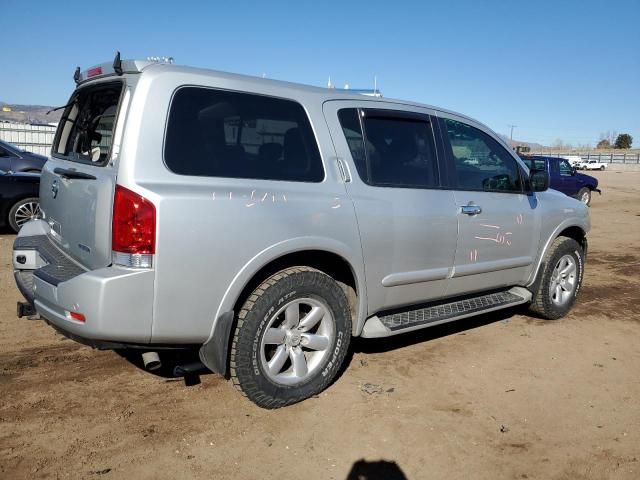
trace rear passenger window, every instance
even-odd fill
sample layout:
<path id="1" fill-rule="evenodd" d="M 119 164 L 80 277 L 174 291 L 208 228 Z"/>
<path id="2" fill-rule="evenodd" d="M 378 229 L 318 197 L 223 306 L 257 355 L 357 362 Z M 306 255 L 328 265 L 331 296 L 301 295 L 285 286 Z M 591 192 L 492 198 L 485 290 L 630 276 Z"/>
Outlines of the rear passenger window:
<path id="1" fill-rule="evenodd" d="M 339 115 L 342 127 L 359 174 L 364 181 L 370 185 L 388 187 L 427 188 L 438 186 L 437 165 L 432 127 L 428 118 L 395 116 L 392 113 L 388 116 L 368 113 L 366 110 L 363 118 L 364 136 L 361 130 L 356 109 L 341 110 Z"/>
<path id="2" fill-rule="evenodd" d="M 501 192 L 521 192 L 522 188 L 518 166 L 515 160 L 504 147 L 488 135 L 478 129 L 457 121 L 445 119 L 444 122 L 450 143 L 457 175 L 458 188 L 464 190 L 475 190 Z"/>
<path id="3" fill-rule="evenodd" d="M 534 159 L 527 157 L 520 157 L 530 170 L 545 170 L 545 161 L 543 160 L 538 159 Z"/>
<path id="4" fill-rule="evenodd" d="M 171 105 L 166 135 L 164 156 L 167 167 L 175 173 L 186 175 L 312 182 L 321 182 L 324 176 L 321 158 L 307 115 L 301 105 L 292 101 L 252 94 L 223 91 L 198 87 L 183 87 L 176 92 Z"/>
<path id="5" fill-rule="evenodd" d="M 368 176 L 367 172 L 364 141 L 357 109 L 343 109 L 338 112 L 339 120 L 353 159 L 360 177 L 366 180 Z"/>

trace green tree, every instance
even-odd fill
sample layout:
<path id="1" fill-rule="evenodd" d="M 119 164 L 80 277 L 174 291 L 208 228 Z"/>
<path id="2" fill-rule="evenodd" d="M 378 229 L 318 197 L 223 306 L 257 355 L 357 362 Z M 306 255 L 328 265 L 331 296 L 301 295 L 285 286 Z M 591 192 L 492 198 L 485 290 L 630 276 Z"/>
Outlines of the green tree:
<path id="1" fill-rule="evenodd" d="M 599 141 L 596 147 L 598 149 L 607 149 L 611 148 L 611 146 L 610 142 L 606 139 L 603 139 Z"/>
<path id="2" fill-rule="evenodd" d="M 627 134 L 620 134 L 616 139 L 614 147 L 617 149 L 627 149 L 631 148 L 632 143 L 633 139 L 631 135 Z"/>

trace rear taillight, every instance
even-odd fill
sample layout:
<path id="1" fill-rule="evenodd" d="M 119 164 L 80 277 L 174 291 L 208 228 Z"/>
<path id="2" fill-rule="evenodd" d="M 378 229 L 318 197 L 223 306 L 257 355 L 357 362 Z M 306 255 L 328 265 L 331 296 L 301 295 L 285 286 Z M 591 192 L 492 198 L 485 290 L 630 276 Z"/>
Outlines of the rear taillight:
<path id="1" fill-rule="evenodd" d="M 112 227 L 112 259 L 114 263 L 130 267 L 148 268 L 152 267 L 152 260 L 155 253 L 156 207 L 147 199 L 138 194 L 119 185 L 115 186 Z"/>

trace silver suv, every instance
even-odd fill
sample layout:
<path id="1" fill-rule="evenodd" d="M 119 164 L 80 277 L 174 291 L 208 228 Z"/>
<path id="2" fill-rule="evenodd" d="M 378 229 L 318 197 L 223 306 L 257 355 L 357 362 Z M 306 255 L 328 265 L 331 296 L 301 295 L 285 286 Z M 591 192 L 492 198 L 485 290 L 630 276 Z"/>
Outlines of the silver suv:
<path id="1" fill-rule="evenodd" d="M 521 304 L 545 319 L 556 319 L 566 314 L 576 299 L 583 277 L 589 221 L 587 206 L 549 188 L 545 172 L 532 172 L 494 132 L 471 118 L 431 106 L 252 77 L 146 61 L 123 61 L 117 60 L 76 74 L 77 87 L 64 111 L 41 181 L 42 218 L 25 224 L 14 243 L 13 262 L 17 284 L 26 300 L 18 305 L 19 315 L 38 316 L 68 337 L 97 348 L 139 349 L 149 367 L 157 366 L 163 349 L 197 349 L 204 366 L 231 379 L 240 391 L 261 407 L 276 408 L 308 398 L 328 386 L 341 368 L 352 337 L 386 337 Z"/>

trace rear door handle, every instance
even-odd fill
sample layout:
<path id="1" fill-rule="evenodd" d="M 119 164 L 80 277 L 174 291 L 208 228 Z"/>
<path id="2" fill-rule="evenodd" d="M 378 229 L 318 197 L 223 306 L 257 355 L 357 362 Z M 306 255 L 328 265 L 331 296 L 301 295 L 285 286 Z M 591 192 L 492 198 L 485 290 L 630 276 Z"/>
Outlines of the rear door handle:
<path id="1" fill-rule="evenodd" d="M 341 157 L 335 157 L 340 173 L 345 184 L 346 183 L 350 183 L 351 181 L 351 175 L 348 167 Z"/>
<path id="2" fill-rule="evenodd" d="M 462 214 L 471 215 L 476 215 L 481 213 L 482 212 L 482 208 L 477 205 L 470 204 L 459 207 L 461 208 L 461 212 Z"/>

